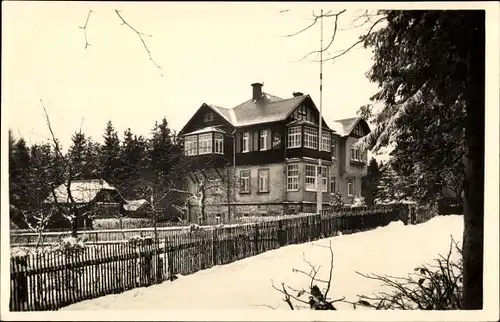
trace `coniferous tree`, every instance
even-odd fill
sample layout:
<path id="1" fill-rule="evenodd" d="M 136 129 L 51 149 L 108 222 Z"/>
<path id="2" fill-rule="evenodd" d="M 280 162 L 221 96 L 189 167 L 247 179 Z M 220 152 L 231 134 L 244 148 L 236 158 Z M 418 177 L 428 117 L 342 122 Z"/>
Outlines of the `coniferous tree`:
<path id="1" fill-rule="evenodd" d="M 102 178 L 108 182 L 117 185 L 121 185 L 123 184 L 120 179 L 122 168 L 120 157 L 120 141 L 117 133 L 113 126 L 112 122 L 108 121 L 103 138 L 104 138 L 104 143 L 101 149 L 100 154 L 101 164 Z"/>
<path id="2" fill-rule="evenodd" d="M 367 168 L 367 174 L 362 180 L 362 185 L 361 189 L 362 195 L 365 199 L 367 206 L 371 207 L 378 192 L 378 187 L 380 183 L 381 176 L 381 172 L 379 168 L 379 164 L 375 158 L 372 158 Z"/>

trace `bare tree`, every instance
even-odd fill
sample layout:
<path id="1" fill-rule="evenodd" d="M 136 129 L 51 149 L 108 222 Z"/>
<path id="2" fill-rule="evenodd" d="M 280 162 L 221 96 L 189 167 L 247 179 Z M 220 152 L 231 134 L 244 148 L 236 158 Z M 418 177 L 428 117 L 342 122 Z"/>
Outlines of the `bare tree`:
<path id="1" fill-rule="evenodd" d="M 239 183 L 232 168 L 228 166 L 224 169 L 217 168 L 199 169 L 186 175 L 190 178 L 190 182 L 187 187 L 187 190 L 183 190 L 175 189 L 174 191 L 187 195 L 186 201 L 189 205 L 192 201 L 196 202 L 200 212 L 199 220 L 199 224 L 206 223 L 207 221 L 207 214 L 206 212 L 207 204 L 217 205 L 226 204 L 230 208 L 233 198 L 234 193 L 239 186 Z M 186 211 L 189 211 L 184 207 L 179 210 Z"/>
<path id="2" fill-rule="evenodd" d="M 149 59 L 157 69 L 162 70 L 162 67 L 154 60 L 151 52 L 144 39 L 144 37 L 152 37 L 152 35 L 143 33 L 139 31 L 128 22 L 123 16 L 121 10 L 115 9 L 114 10 L 115 13 L 122 25 L 127 27 L 137 35 L 141 42 L 147 54 Z M 85 51 L 90 45 L 87 36 L 87 30 L 89 23 L 90 16 L 93 10 L 89 10 L 84 26 L 78 27 L 83 30 L 84 34 L 85 44 Z M 160 71 L 160 76 L 164 78 L 164 76 Z"/>

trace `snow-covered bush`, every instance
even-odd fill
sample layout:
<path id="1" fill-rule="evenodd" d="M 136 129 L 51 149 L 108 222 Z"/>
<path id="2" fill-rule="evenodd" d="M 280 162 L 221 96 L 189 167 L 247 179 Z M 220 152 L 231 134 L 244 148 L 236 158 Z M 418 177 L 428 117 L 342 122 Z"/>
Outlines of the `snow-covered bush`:
<path id="1" fill-rule="evenodd" d="M 334 209 L 339 209 L 344 206 L 344 202 L 342 200 L 342 193 L 339 191 L 335 191 L 337 192 L 333 192 L 329 195 L 331 196 L 330 207 L 332 207 Z"/>
<path id="2" fill-rule="evenodd" d="M 61 239 L 60 243 L 54 249 L 63 252 L 76 252 L 83 251 L 85 248 L 85 241 L 81 238 L 77 238 L 69 236 Z"/>
<path id="3" fill-rule="evenodd" d="M 361 196 L 356 196 L 353 201 L 353 205 L 352 203 L 351 208 L 363 207 L 367 207 L 366 206 L 365 198 Z"/>
<path id="4" fill-rule="evenodd" d="M 128 243 L 131 245 L 135 246 L 138 245 L 142 245 L 147 244 L 152 242 L 153 238 L 152 236 L 147 236 L 133 235 L 128 239 Z"/>
<path id="5" fill-rule="evenodd" d="M 204 229 L 200 226 L 197 224 L 192 224 L 188 226 L 188 231 L 190 232 L 203 231 Z"/>

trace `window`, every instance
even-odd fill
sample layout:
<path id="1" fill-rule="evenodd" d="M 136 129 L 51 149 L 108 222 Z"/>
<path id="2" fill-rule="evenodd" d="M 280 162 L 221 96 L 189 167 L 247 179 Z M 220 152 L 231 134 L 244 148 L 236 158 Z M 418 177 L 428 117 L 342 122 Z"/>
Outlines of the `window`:
<path id="1" fill-rule="evenodd" d="M 351 147 L 351 160 L 361 161 L 360 154 L 360 149 L 358 148 Z"/>
<path id="2" fill-rule="evenodd" d="M 304 187 L 306 191 L 316 191 L 316 166 L 314 165 L 310 165 L 306 164 L 305 167 L 305 172 Z"/>
<path id="3" fill-rule="evenodd" d="M 288 164 L 287 167 L 287 191 L 298 191 L 299 189 L 299 169 L 298 164 Z"/>
<path id="4" fill-rule="evenodd" d="M 210 133 L 206 134 L 200 134 L 199 137 L 198 142 L 199 140 L 199 154 L 207 154 L 212 153 L 212 134 Z"/>
<path id="5" fill-rule="evenodd" d="M 269 192 L 269 170 L 267 169 L 262 169 L 258 171 L 259 184 L 258 185 L 259 192 Z"/>
<path id="6" fill-rule="evenodd" d="M 213 112 L 208 112 L 210 113 L 206 113 L 204 116 L 204 122 L 209 122 L 214 120 L 214 116 Z"/>
<path id="7" fill-rule="evenodd" d="M 296 148 L 301 146 L 301 128 L 299 127 L 292 127 L 288 129 L 288 142 L 287 147 L 290 148 Z"/>
<path id="8" fill-rule="evenodd" d="M 241 171 L 240 174 L 240 193 L 250 193 L 250 171 Z"/>
<path id="9" fill-rule="evenodd" d="M 362 132 L 360 125 L 357 125 L 353 131 L 353 134 L 357 136 L 361 137 L 363 133 Z"/>
<path id="10" fill-rule="evenodd" d="M 336 159 L 337 157 L 337 143 L 334 139 L 332 142 L 332 159 Z"/>
<path id="11" fill-rule="evenodd" d="M 330 152 L 331 146 L 331 133 L 327 131 L 322 131 L 321 150 L 324 151 Z"/>
<path id="12" fill-rule="evenodd" d="M 328 178 L 327 167 L 323 166 L 321 168 L 321 191 L 323 192 L 327 192 L 328 190 Z"/>
<path id="13" fill-rule="evenodd" d="M 243 132 L 243 139 L 242 137 L 243 143 L 242 152 L 249 152 L 250 135 L 249 132 L 245 132 L 244 134 Z"/>
<path id="14" fill-rule="evenodd" d="M 347 192 L 348 196 L 353 196 L 354 194 L 354 180 L 353 178 L 349 178 L 347 181 Z"/>
<path id="15" fill-rule="evenodd" d="M 184 145 L 185 155 L 189 156 L 198 154 L 197 153 L 197 139 L 196 135 L 191 135 L 193 136 L 189 136 L 185 137 L 185 143 Z"/>
<path id="16" fill-rule="evenodd" d="M 218 179 L 213 179 L 209 181 L 209 189 L 211 193 L 215 194 L 219 194 L 223 192 L 221 179 L 217 178 Z"/>
<path id="17" fill-rule="evenodd" d="M 216 133 L 215 135 L 214 133 L 215 148 L 214 152 L 220 154 L 224 154 L 224 138 L 222 134 Z"/>
<path id="18" fill-rule="evenodd" d="M 268 128 L 260 131 L 260 150 L 266 150 L 270 148 L 267 145 L 268 138 L 269 132 Z"/>
<path id="19" fill-rule="evenodd" d="M 304 127 L 304 147 L 314 149 L 318 149 L 318 129 L 314 128 Z"/>
<path id="20" fill-rule="evenodd" d="M 331 177 L 330 186 L 330 191 L 331 193 L 335 193 L 337 189 L 336 188 L 336 177 Z"/>
<path id="21" fill-rule="evenodd" d="M 304 182 L 306 191 L 317 191 L 317 180 L 318 176 L 317 172 L 318 166 L 314 165 L 310 165 L 306 164 L 305 167 L 305 180 Z M 324 165 L 321 168 L 321 191 L 326 192 L 328 191 L 328 182 L 327 169 Z"/>

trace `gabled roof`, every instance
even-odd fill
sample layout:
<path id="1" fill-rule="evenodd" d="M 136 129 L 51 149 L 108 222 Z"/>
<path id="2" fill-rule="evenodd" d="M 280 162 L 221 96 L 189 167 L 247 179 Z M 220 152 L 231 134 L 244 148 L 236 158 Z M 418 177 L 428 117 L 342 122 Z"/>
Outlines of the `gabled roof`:
<path id="1" fill-rule="evenodd" d="M 360 121 L 363 121 L 363 118 L 359 117 L 352 117 L 354 118 L 349 118 L 336 120 L 332 122 L 331 126 L 333 130 L 339 134 L 341 136 L 348 136 L 357 125 Z M 369 131 L 370 130 L 367 123 L 366 125 Z"/>
<path id="2" fill-rule="evenodd" d="M 94 200 L 98 193 L 103 190 L 113 191 L 117 191 L 117 189 L 110 185 L 106 181 L 99 179 L 93 179 L 89 180 L 75 180 L 71 181 L 70 187 L 71 195 L 75 203 L 88 203 Z M 67 184 L 65 183 L 57 187 L 54 191 L 58 203 L 71 203 L 71 199 L 68 194 L 67 188 Z M 45 201 L 47 203 L 53 203 L 54 199 L 51 193 Z"/>
<path id="3" fill-rule="evenodd" d="M 309 95 L 294 97 L 286 99 L 281 99 L 278 97 L 264 93 L 264 95 L 258 100 L 251 99 L 237 106 L 233 110 L 235 115 L 235 119 L 233 123 L 234 126 L 247 126 L 256 124 L 281 121 L 287 118 Z"/>

